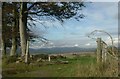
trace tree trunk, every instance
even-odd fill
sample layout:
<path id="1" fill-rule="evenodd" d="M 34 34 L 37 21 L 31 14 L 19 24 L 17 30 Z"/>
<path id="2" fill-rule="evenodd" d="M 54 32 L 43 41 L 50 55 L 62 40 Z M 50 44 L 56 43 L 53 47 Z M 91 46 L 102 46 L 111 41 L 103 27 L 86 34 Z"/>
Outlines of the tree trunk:
<path id="1" fill-rule="evenodd" d="M 2 37 L 1 42 L 2 54 L 5 55 L 6 55 L 6 50 L 5 37 L 4 38 L 5 32 L 5 20 L 4 9 L 5 3 L 3 1 L 2 8 Z"/>
<path id="2" fill-rule="evenodd" d="M 16 30 L 17 32 L 16 28 L 17 26 L 17 22 L 16 9 L 16 4 L 14 2 L 14 7 L 13 12 L 14 20 L 12 26 L 12 45 L 11 49 L 10 56 L 15 56 L 16 55 L 17 45 Z"/>
<path id="3" fill-rule="evenodd" d="M 19 24 L 20 40 L 21 40 L 21 50 L 22 54 L 21 55 L 22 57 L 25 56 L 26 50 L 27 41 L 26 38 L 27 40 L 26 35 L 26 31 L 27 33 L 26 29 L 27 25 L 27 20 L 26 22 L 27 17 L 26 13 L 24 13 L 27 9 L 27 3 L 21 3 L 20 10 Z"/>
<path id="4" fill-rule="evenodd" d="M 16 42 L 16 38 L 14 37 L 12 37 L 12 45 L 11 49 L 10 56 L 15 56 L 16 54 L 17 45 Z"/>
<path id="5" fill-rule="evenodd" d="M 2 55 L 6 55 L 6 47 L 4 37 L 2 37 L 1 44 L 1 50 L 2 48 L 1 52 L 2 50 Z"/>
<path id="6" fill-rule="evenodd" d="M 29 41 L 27 41 L 26 52 L 25 59 L 25 63 L 29 63 L 29 59 L 28 61 L 29 55 Z"/>

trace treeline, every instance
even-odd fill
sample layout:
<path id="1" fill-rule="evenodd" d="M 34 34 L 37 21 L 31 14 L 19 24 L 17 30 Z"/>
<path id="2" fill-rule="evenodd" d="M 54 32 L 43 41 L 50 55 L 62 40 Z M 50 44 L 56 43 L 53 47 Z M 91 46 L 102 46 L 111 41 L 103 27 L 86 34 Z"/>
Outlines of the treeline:
<path id="1" fill-rule="evenodd" d="M 32 26 L 31 27 L 35 25 L 33 21 L 36 21 L 36 19 L 41 21 L 48 20 L 48 19 L 54 21 L 60 21 L 58 22 L 62 23 L 67 19 L 74 18 L 79 21 L 81 19 L 79 18 L 84 18 L 84 15 L 80 13 L 80 10 L 82 10 L 82 7 L 85 7 L 83 2 L 2 2 L 2 42 L 1 44 L 3 57 L 4 56 L 6 55 L 6 48 L 9 47 L 10 49 L 10 56 L 16 56 L 16 51 L 19 46 L 21 49 L 21 57 L 23 57 L 24 58 L 26 63 L 28 62 L 29 52 L 29 41 L 32 41 L 33 38 L 37 38 L 38 36 L 33 33 L 29 28 L 28 26 Z M 41 36 L 40 37 L 42 42 L 44 42 L 47 40 Z M 44 24 L 41 25 L 45 26 Z"/>

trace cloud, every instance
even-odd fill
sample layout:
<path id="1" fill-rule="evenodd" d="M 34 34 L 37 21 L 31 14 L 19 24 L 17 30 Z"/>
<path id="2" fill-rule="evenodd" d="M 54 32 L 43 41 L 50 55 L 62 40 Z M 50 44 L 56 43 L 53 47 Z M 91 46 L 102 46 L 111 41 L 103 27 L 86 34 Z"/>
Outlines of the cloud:
<path id="1" fill-rule="evenodd" d="M 113 41 L 117 43 L 118 43 L 118 38 L 114 38 Z"/>
<path id="2" fill-rule="evenodd" d="M 87 33 L 88 34 L 95 30 L 103 30 L 111 34 L 111 35 L 114 39 L 114 43 L 117 44 L 118 27 L 117 19 L 112 18 L 115 17 L 117 14 L 117 8 L 116 4 L 118 3 L 112 3 L 106 2 L 108 3 L 102 2 L 100 3 L 93 3 L 89 5 L 84 9 L 83 10 L 83 15 L 84 13 L 86 17 L 82 20 L 80 22 L 76 22 L 76 21 L 72 19 L 65 22 L 67 23 L 64 23 L 65 30 L 63 30 L 63 28 L 60 23 L 56 21 L 54 22 L 49 20 L 44 22 L 49 28 L 47 28 L 47 33 L 45 33 L 43 32 L 45 36 L 46 37 L 52 41 L 51 48 L 52 46 L 64 47 L 76 46 L 83 47 L 96 47 L 96 40 L 91 39 L 87 37 Z M 100 36 L 107 44 L 111 44 L 110 39 L 108 39 L 108 35 L 107 35 L 103 33 L 98 35 L 95 36 L 98 37 L 100 35 Z M 37 23 L 36 22 L 37 28 L 38 26 L 41 30 L 41 24 Z M 58 28 L 57 30 L 54 28 L 52 24 Z M 44 46 L 48 47 L 50 46 L 49 44 Z M 38 34 L 40 33 L 37 31 L 36 30 L 34 31 L 39 33 Z M 44 21 L 39 21 L 42 22 Z M 37 43 L 36 45 L 38 45 Z"/>
<path id="3" fill-rule="evenodd" d="M 73 46 L 77 47 L 80 45 L 76 44 Z"/>
<path id="4" fill-rule="evenodd" d="M 109 45 L 112 45 L 112 41 L 111 38 L 107 37 L 109 38 L 106 38 L 105 42 Z M 118 37 L 114 38 L 113 39 L 113 44 L 114 46 L 118 46 Z"/>
<path id="5" fill-rule="evenodd" d="M 94 21 L 103 21 L 105 17 L 104 16 L 104 15 L 96 11 L 94 12 L 93 10 L 92 14 L 88 13 L 87 12 L 86 16 Z"/>
<path id="6" fill-rule="evenodd" d="M 83 9 L 83 14 L 85 14 L 87 18 L 87 19 L 91 19 L 91 21 L 96 21 L 94 22 L 98 21 L 98 23 L 100 23 L 105 24 L 103 23 L 102 22 L 108 23 L 106 22 L 112 22 L 110 20 L 114 21 L 112 20 L 115 19 L 115 18 L 118 13 L 118 5 L 117 7 L 118 3 L 116 2 L 111 2 L 113 3 L 109 2 L 94 2 L 92 3 L 87 6 L 88 8 Z M 117 22 L 117 19 L 116 20 Z"/>
<path id="7" fill-rule="evenodd" d="M 86 44 L 84 45 L 86 46 L 90 46 L 92 44 L 88 43 Z"/>

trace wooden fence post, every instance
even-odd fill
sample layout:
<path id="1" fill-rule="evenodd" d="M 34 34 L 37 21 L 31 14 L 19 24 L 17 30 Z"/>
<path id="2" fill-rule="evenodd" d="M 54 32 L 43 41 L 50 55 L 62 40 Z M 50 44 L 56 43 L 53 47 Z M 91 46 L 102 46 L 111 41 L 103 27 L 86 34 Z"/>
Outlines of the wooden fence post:
<path id="1" fill-rule="evenodd" d="M 102 50 L 103 48 L 102 53 L 102 62 L 106 63 L 106 59 L 107 55 L 106 57 L 107 53 L 107 49 L 105 48 L 107 48 L 105 44 L 103 42 L 102 46 Z"/>
<path id="2" fill-rule="evenodd" d="M 101 38 L 97 38 L 97 63 L 101 63 L 102 61 L 102 47 L 101 40 L 102 42 Z"/>
<path id="3" fill-rule="evenodd" d="M 119 49 L 120 47 L 118 47 L 118 71 L 119 69 L 118 73 L 118 77 L 120 77 L 120 52 L 119 54 L 120 50 Z"/>
<path id="4" fill-rule="evenodd" d="M 48 57 L 48 61 L 52 60 L 51 59 L 49 54 Z"/>

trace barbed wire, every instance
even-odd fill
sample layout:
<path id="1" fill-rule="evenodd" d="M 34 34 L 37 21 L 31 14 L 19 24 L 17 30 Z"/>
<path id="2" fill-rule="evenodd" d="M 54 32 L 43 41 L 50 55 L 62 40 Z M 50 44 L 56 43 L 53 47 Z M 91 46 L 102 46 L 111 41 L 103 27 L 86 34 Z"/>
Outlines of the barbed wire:
<path id="1" fill-rule="evenodd" d="M 114 47 L 113 39 L 112 36 L 109 33 L 103 30 L 94 30 L 94 31 L 92 31 L 90 34 L 88 34 L 88 38 L 94 39 L 93 40 L 97 40 L 98 36 L 96 37 L 94 35 L 98 33 L 104 33 L 107 34 L 110 38 L 111 39 L 111 44 L 112 44 L 112 50 L 109 50 L 110 51 L 112 52 L 112 54 L 107 51 L 107 52 L 109 55 L 117 59 L 118 59 L 117 56 L 115 55 L 115 53 L 114 53 L 114 48 L 113 47 Z M 102 43 L 104 43 L 104 45 L 106 45 L 108 47 L 108 45 L 102 40 Z M 101 37 L 98 37 L 101 38 Z M 93 36 L 94 36 L 94 37 Z M 107 49 L 108 50 L 108 49 Z"/>
<path id="2" fill-rule="evenodd" d="M 114 55 L 108 52 L 109 51 L 112 52 L 112 50 L 105 48 L 104 49 L 108 51 L 106 52 L 106 53 L 117 60 L 118 60 L 118 56 L 116 55 Z M 102 40 L 103 46 L 104 44 L 107 48 L 109 46 Z"/>

